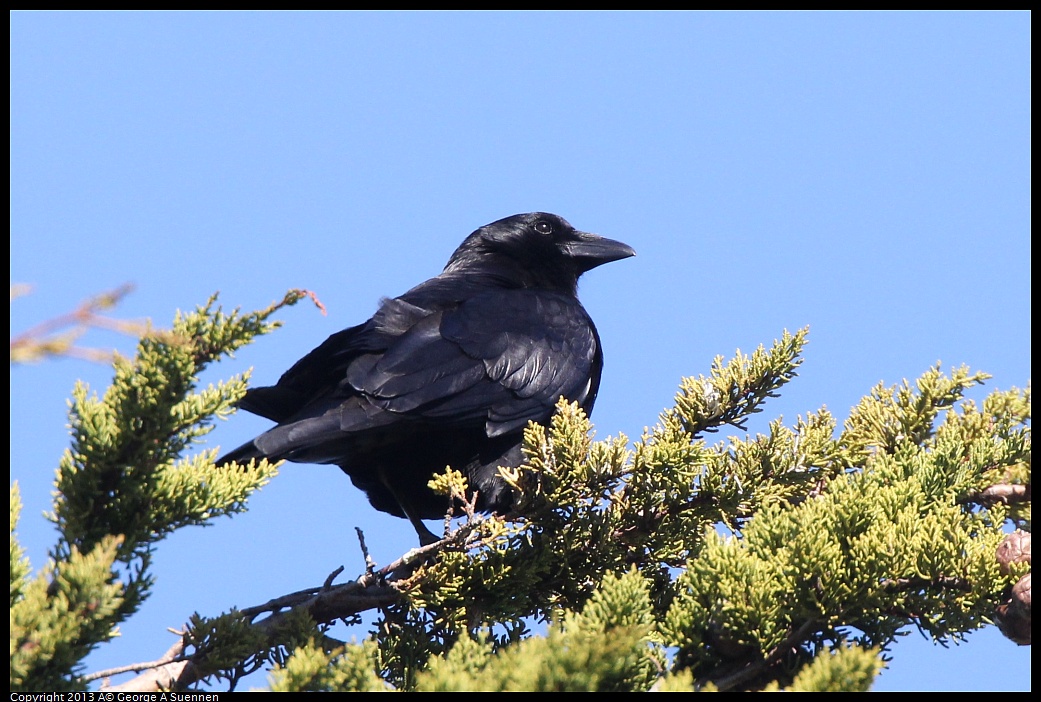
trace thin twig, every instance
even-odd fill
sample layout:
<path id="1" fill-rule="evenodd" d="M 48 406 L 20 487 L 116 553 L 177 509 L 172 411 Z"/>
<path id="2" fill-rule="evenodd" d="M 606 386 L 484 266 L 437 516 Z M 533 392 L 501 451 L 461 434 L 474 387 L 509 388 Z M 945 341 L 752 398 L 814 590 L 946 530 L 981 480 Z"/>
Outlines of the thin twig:
<path id="1" fill-rule="evenodd" d="M 375 568 L 375 564 L 370 555 L 365 542 L 363 531 L 358 527 L 355 528 L 363 555 L 364 561 L 366 565 L 366 572 L 372 572 Z"/>
<path id="2" fill-rule="evenodd" d="M 99 671 L 85 675 L 80 678 L 82 682 L 87 682 L 128 672 L 135 672 L 152 668 L 156 668 L 169 663 L 185 659 L 182 658 L 183 648 L 183 639 L 176 642 L 162 657 L 154 661 L 131 664 Z"/>
<path id="3" fill-rule="evenodd" d="M 42 322 L 11 338 L 10 345 L 10 357 L 12 362 L 22 362 L 36 360 L 47 355 L 62 355 L 96 361 L 110 361 L 113 353 L 95 349 L 78 347 L 73 344 L 90 329 L 95 328 L 113 331 L 131 336 L 140 336 L 149 330 L 148 322 L 121 320 L 101 315 L 100 311 L 112 308 L 134 289 L 132 284 L 126 284 L 114 290 L 89 298 L 72 311 Z M 12 300 L 25 292 L 12 286 Z"/>

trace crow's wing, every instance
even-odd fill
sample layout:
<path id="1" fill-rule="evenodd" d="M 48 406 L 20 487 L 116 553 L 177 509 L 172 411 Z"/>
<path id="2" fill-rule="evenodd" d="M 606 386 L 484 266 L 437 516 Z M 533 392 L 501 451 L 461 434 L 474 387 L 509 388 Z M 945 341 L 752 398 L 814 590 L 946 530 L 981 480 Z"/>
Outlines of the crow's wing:
<path id="1" fill-rule="evenodd" d="M 337 463 L 345 437 L 402 423 L 420 422 L 446 428 L 483 426 L 488 437 L 500 436 L 523 427 L 530 421 L 547 421 L 560 395 L 589 408 L 599 387 L 602 358 L 596 330 L 585 311 L 573 296 L 540 291 L 499 289 L 480 293 L 449 309 L 429 311 L 398 299 L 386 301 L 371 322 L 334 335 L 286 373 L 276 386 L 252 391 L 242 406 L 265 416 L 278 416 L 283 423 L 255 439 L 255 446 L 268 456 L 308 462 Z"/>
<path id="2" fill-rule="evenodd" d="M 429 300 L 431 309 L 417 306 L 400 298 L 383 300 L 375 315 L 368 322 L 337 332 L 298 361 L 282 375 L 276 385 L 251 388 L 238 406 L 242 409 L 277 422 L 292 421 L 295 417 L 315 403 L 329 397 L 347 398 L 356 394 L 350 387 L 344 387 L 344 379 L 350 366 L 369 354 L 381 354 L 393 346 L 398 338 L 436 309 L 436 299 Z M 435 279 L 416 289 L 430 288 Z"/>
<path id="3" fill-rule="evenodd" d="M 404 417 L 435 421 L 443 425 L 485 423 L 488 436 L 497 436 L 524 426 L 529 420 L 546 421 L 560 395 L 588 407 L 596 395 L 602 363 L 598 337 L 589 316 L 573 296 L 534 290 L 494 290 L 475 295 L 455 308 L 434 313 L 417 322 L 380 357 L 371 357 L 371 362 L 351 364 L 346 378 L 350 386 L 381 408 Z"/>
<path id="4" fill-rule="evenodd" d="M 251 388 L 239 403 L 238 408 L 278 422 L 290 420 L 307 406 L 335 389 L 345 373 L 349 361 L 366 351 L 366 341 L 370 341 L 367 329 L 371 322 L 349 328 L 332 335 L 324 342 L 294 364 L 280 379 L 276 385 Z"/>

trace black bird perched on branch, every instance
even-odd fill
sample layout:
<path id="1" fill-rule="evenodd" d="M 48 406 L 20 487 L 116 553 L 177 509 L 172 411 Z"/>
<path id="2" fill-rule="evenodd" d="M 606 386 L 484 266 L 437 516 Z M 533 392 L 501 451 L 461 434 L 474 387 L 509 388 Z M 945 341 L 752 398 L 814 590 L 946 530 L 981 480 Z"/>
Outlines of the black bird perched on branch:
<path id="1" fill-rule="evenodd" d="M 463 473 L 478 494 L 477 507 L 483 511 L 507 512 L 511 502 L 510 490 L 498 474 L 498 466 L 514 467 L 522 462 L 522 431 L 529 421 L 547 423 L 560 396 L 591 411 L 600 385 L 603 357 L 597 330 L 576 296 L 578 276 L 597 266 L 636 254 L 627 244 L 577 230 L 559 216 L 540 212 L 511 216 L 477 229 L 456 249 L 442 273 L 394 299 L 384 299 L 371 320 L 335 334 L 295 364 L 274 386 L 250 389 L 239 407 L 277 422 L 277 426 L 217 460 L 219 464 L 258 458 L 338 465 L 378 510 L 411 520 L 423 544 L 438 540 L 419 520 L 445 517 L 449 501 L 428 489 L 427 482 L 449 465 Z"/>

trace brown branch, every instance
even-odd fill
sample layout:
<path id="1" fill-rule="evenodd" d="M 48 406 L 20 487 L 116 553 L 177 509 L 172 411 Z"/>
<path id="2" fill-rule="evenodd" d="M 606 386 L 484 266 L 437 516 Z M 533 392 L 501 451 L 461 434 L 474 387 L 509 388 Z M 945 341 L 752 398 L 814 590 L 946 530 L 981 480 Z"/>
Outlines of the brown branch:
<path id="1" fill-rule="evenodd" d="M 132 284 L 126 284 L 111 291 L 94 296 L 83 302 L 74 310 L 42 322 L 11 338 L 10 345 L 10 358 L 12 363 L 21 363 L 38 360 L 48 355 L 62 355 L 94 361 L 111 361 L 112 352 L 75 346 L 75 341 L 92 328 L 114 331 L 131 336 L 140 336 L 149 329 L 147 322 L 121 320 L 105 316 L 99 313 L 115 306 L 134 289 Z M 27 289 L 23 286 L 11 286 L 11 300 L 24 294 Z"/>
<path id="2" fill-rule="evenodd" d="M 327 309 L 314 292 L 306 289 L 300 289 L 298 292 L 310 298 L 315 305 L 324 316 L 327 315 Z"/>
<path id="3" fill-rule="evenodd" d="M 980 492 L 969 495 L 962 502 L 981 504 L 987 506 L 1000 503 L 1006 505 L 1023 503 L 1031 501 L 1031 488 L 1030 484 L 999 483 L 988 487 Z"/>
<path id="4" fill-rule="evenodd" d="M 932 579 L 922 578 L 909 578 L 887 579 L 880 583 L 887 591 L 894 592 L 911 591 L 930 588 L 951 589 L 967 592 L 972 592 L 972 584 L 962 578 L 940 576 Z"/>
<path id="5" fill-rule="evenodd" d="M 782 642 L 762 658 L 728 675 L 712 681 L 720 691 L 726 691 L 762 674 L 771 666 L 777 663 L 787 653 L 802 643 L 807 636 L 819 626 L 817 621 L 810 619 L 805 622 Z"/>
<path id="6" fill-rule="evenodd" d="M 125 665 L 99 671 L 82 676 L 80 681 L 89 682 L 99 679 L 106 678 L 128 672 L 134 672 L 158 667 L 182 659 L 181 655 L 183 651 L 183 643 L 180 639 L 159 659 L 155 661 Z"/>
<path id="7" fill-rule="evenodd" d="M 304 610 L 316 624 L 331 624 L 361 613 L 402 601 L 410 577 L 421 563 L 445 549 L 465 547 L 471 543 L 483 519 L 477 517 L 439 541 L 410 551 L 380 570 L 375 570 L 370 559 L 366 559 L 366 572 L 353 581 L 339 585 L 331 585 L 331 580 L 342 571 L 342 567 L 333 572 L 322 586 L 310 588 L 271 599 L 265 603 L 240 610 L 239 614 L 253 627 L 267 637 L 271 649 L 280 645 L 277 636 L 280 623 Z M 145 671 L 140 675 L 116 686 L 102 685 L 104 692 L 182 690 L 201 680 L 200 671 L 207 670 L 208 650 L 185 655 L 183 636 L 163 657 L 155 661 L 128 665 L 89 674 L 80 679 L 90 681 L 126 672 Z"/>
<path id="8" fill-rule="evenodd" d="M 129 665 L 89 674 L 80 678 L 85 682 L 108 677 L 126 672 L 145 671 L 140 675 L 116 686 L 109 686 L 107 680 L 99 689 L 103 692 L 152 692 L 164 690 L 183 689 L 197 681 L 195 668 L 191 662 L 183 657 L 184 640 L 182 637 L 157 661 Z"/>

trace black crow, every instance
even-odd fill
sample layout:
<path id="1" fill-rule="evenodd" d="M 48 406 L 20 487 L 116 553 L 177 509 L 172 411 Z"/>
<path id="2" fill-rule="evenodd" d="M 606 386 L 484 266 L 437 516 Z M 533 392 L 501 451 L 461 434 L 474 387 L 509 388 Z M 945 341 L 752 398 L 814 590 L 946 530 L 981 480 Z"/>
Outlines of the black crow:
<path id="1" fill-rule="evenodd" d="M 598 332 L 576 295 L 578 276 L 597 266 L 636 254 L 627 244 L 576 230 L 563 218 L 546 212 L 515 215 L 477 229 L 455 250 L 442 273 L 394 299 L 384 299 L 371 320 L 336 333 L 290 368 L 274 386 L 250 389 L 239 407 L 277 422 L 277 426 L 217 460 L 219 464 L 258 458 L 338 465 L 378 510 L 411 520 L 423 544 L 437 539 L 419 520 L 445 517 L 449 501 L 428 489 L 429 479 L 449 466 L 462 472 L 478 495 L 477 506 L 481 511 L 507 512 L 513 499 L 497 468 L 519 466 L 523 431 L 528 422 L 547 423 L 561 395 L 591 412 L 599 388 L 603 359 Z"/>

